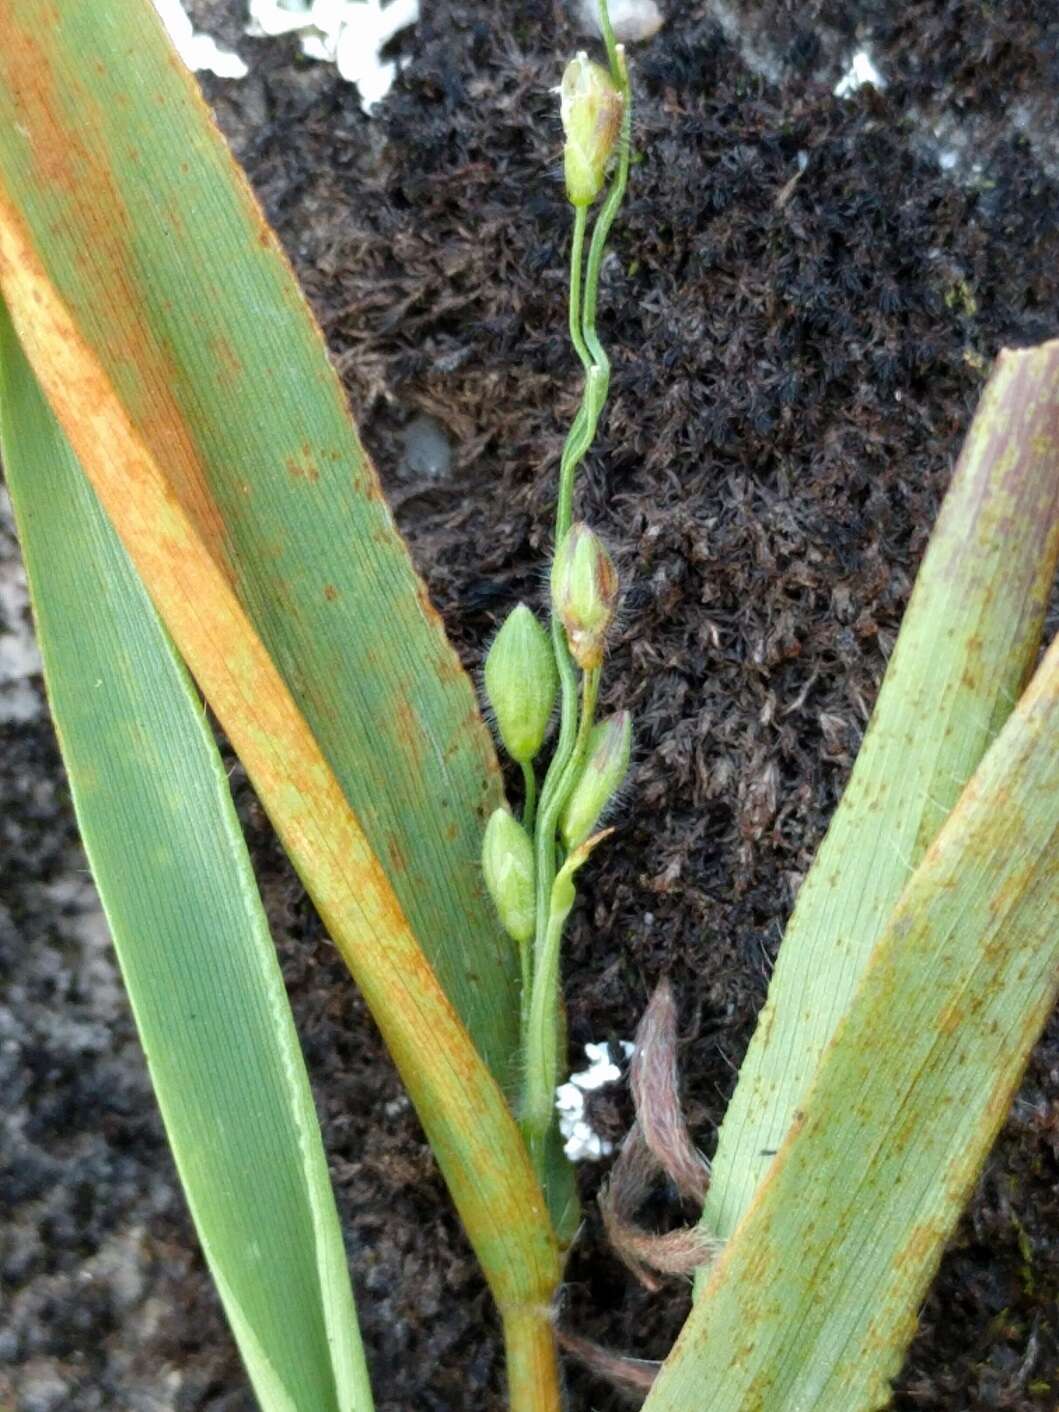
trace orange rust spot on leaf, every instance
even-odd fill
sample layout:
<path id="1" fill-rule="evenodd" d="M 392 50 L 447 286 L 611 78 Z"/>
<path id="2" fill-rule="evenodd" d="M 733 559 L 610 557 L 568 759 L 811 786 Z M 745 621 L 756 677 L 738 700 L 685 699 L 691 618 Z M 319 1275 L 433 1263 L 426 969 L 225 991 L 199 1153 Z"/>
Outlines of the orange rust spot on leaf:
<path id="1" fill-rule="evenodd" d="M 422 762 L 422 733 L 418 718 L 411 704 L 404 695 L 400 695 L 395 703 L 394 712 L 398 727 L 399 738 L 407 748 L 413 764 L 419 766 Z"/>
<path id="2" fill-rule="evenodd" d="M 338 589 L 332 584 L 326 584 L 323 591 L 325 599 L 330 602 L 335 601 L 339 595 Z"/>
<path id="3" fill-rule="evenodd" d="M 232 344 L 224 334 L 218 333 L 209 340 L 209 349 L 214 358 L 219 381 L 222 386 L 231 387 L 243 373 L 243 366 Z"/>
<path id="4" fill-rule="evenodd" d="M 929 1224 L 915 1226 L 906 1239 L 901 1249 L 894 1254 L 893 1265 L 894 1270 L 903 1270 L 910 1267 L 912 1271 L 923 1269 L 924 1264 L 931 1264 L 938 1254 L 943 1236 L 937 1229 Z"/>
<path id="5" fill-rule="evenodd" d="M 430 599 L 423 581 L 416 574 L 415 581 L 415 593 L 424 617 L 440 634 L 445 635 L 444 625 L 440 614 Z"/>
<path id="6" fill-rule="evenodd" d="M 301 461 L 295 456 L 288 457 L 285 462 L 286 469 L 291 476 L 296 479 L 304 479 L 310 483 L 316 483 L 319 479 L 319 471 L 314 461 L 306 454 Z"/>
<path id="7" fill-rule="evenodd" d="M 387 851 L 392 871 L 396 873 L 404 873 L 407 868 L 407 861 L 406 856 L 397 837 L 391 834 L 387 839 Z"/>
<path id="8" fill-rule="evenodd" d="M 954 1002 L 946 1007 L 938 1016 L 938 1030 L 941 1035 L 948 1036 L 958 1029 L 966 1017 L 964 1009 L 960 1003 Z"/>

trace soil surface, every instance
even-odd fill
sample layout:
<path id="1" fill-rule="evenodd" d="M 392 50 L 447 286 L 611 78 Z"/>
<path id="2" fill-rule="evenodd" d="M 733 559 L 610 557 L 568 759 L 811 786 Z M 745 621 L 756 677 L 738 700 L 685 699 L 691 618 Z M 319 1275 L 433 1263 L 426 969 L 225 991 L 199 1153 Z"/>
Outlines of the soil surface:
<path id="1" fill-rule="evenodd" d="M 908 4 L 670 3 L 662 31 L 634 51 L 636 166 L 601 288 L 601 333 L 614 361 L 612 402 L 578 493 L 579 510 L 613 545 L 629 588 L 603 694 L 636 715 L 636 765 L 613 839 L 586 873 L 564 961 L 574 1067 L 584 1041 L 630 1037 L 656 978 L 671 975 L 681 1002 L 683 1083 L 695 1136 L 710 1151 L 794 896 L 848 776 L 943 491 L 992 357 L 1001 346 L 1034 344 L 1059 330 L 1059 21 L 1046 1 L 912 0 Z M 199 0 L 195 20 L 249 60 L 247 80 L 203 84 L 314 304 L 403 531 L 468 668 L 518 598 L 539 599 L 559 449 L 579 394 L 563 308 L 568 230 L 553 87 L 567 58 L 587 41 L 561 3 L 425 0 L 425 17 L 392 46 L 408 63 L 371 120 L 331 67 L 302 60 L 295 41 L 245 39 L 240 0 Z M 0 1404 L 23 1411 L 244 1412 L 253 1406 L 180 1197 L 77 838 L 30 648 L 10 538 L 3 540 L 7 658 L 0 654 L 2 841 L 0 1080 L 3 1089 Z M 502 1368 L 495 1316 L 415 1120 L 363 1007 L 237 770 L 234 780 L 320 1105 L 380 1412 L 501 1412 Z M 1059 1399 L 1059 1024 L 1053 1019 L 934 1286 L 894 1397 L 897 1409 L 1053 1409 Z M 603 1246 L 593 1203 L 606 1163 L 582 1169 L 587 1227 L 570 1263 L 563 1321 L 579 1334 L 644 1358 L 664 1355 L 689 1308 L 684 1285 L 648 1295 Z M 628 1404 L 602 1382 L 572 1366 L 569 1406 L 606 1412 Z M 832 89 L 862 43 L 888 85 L 837 98 Z M 597 1116 L 614 1136 L 629 1119 L 621 1092 Z"/>

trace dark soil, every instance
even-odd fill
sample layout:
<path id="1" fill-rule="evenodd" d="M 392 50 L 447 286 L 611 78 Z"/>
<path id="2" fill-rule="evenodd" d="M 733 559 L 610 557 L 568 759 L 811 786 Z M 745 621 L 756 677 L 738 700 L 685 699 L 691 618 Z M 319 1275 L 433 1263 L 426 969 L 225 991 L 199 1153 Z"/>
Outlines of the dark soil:
<path id="1" fill-rule="evenodd" d="M 655 979 L 669 973 L 682 1003 L 684 1081 L 693 1131 L 710 1151 L 793 898 L 849 773 L 941 495 L 993 354 L 1059 330 L 1059 22 L 1050 3 L 724 3 L 676 4 L 659 36 L 634 52 L 636 167 L 601 291 L 602 335 L 614 359 L 612 404 L 579 490 L 579 509 L 615 547 L 629 591 L 604 695 L 635 712 L 638 761 L 614 838 L 586 874 L 565 954 L 572 1043 L 631 1035 Z M 567 56 L 585 43 L 558 3 L 429 0 L 423 21 L 396 44 L 411 62 L 371 121 L 330 68 L 301 61 L 294 42 L 242 39 L 239 0 L 200 0 L 198 21 L 250 59 L 250 79 L 204 86 L 310 295 L 415 558 L 469 668 L 510 605 L 539 595 L 559 449 L 579 393 L 563 312 L 568 231 L 553 88 Z M 178 1194 L 124 1008 L 83 990 L 78 949 L 54 897 L 56 880 L 80 865 L 49 728 L 29 722 L 3 730 L 5 912 L 0 941 L 18 1020 L 0 1057 L 27 1113 L 3 1155 L 8 1224 L 1 1270 L 15 1309 L 0 1350 L 19 1409 L 248 1409 L 252 1404 Z M 494 1315 L 420 1133 L 363 1007 L 242 783 L 240 800 L 321 1107 L 380 1412 L 500 1412 L 502 1369 Z M 1059 1023 L 1053 1020 L 935 1284 L 894 1399 L 898 1409 L 1054 1408 L 1059 1398 Z M 648 1296 L 602 1246 L 592 1203 L 603 1169 L 583 1170 L 588 1226 L 570 1264 L 563 1320 L 579 1333 L 645 1358 L 664 1355 L 689 1307 L 683 1286 Z M 425 414 L 451 439 L 452 465 L 439 476 L 407 453 L 406 426 Z M 839 100 L 832 86 L 862 40 L 890 85 Z M 571 1368 L 570 1407 L 602 1412 L 625 1404 L 603 1384 Z M 604 1117 L 620 1130 L 623 1098 Z"/>

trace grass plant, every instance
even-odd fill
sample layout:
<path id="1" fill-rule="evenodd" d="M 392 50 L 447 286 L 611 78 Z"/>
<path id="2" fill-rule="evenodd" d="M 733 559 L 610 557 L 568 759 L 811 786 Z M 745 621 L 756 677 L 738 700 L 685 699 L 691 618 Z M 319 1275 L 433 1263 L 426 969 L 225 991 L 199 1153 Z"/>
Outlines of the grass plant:
<path id="1" fill-rule="evenodd" d="M 628 182 L 634 128 L 629 66 L 600 7 L 606 65 L 573 59 L 559 91 L 570 207 L 569 334 L 584 390 L 559 463 L 547 626 L 524 604 L 502 625 L 483 672 L 498 737 L 521 776 L 521 815 L 512 812 L 473 691 L 400 541 L 302 293 L 190 78 L 175 61 L 149 0 L 9 0 L 0 17 L 0 442 L 23 541 L 51 703 L 83 833 L 190 1208 L 260 1405 L 268 1412 L 367 1412 L 372 1403 L 333 1198 L 294 1028 L 205 709 L 225 732 L 374 1017 L 404 1081 L 501 1314 L 512 1412 L 557 1412 L 563 1402 L 556 1336 L 564 1255 L 580 1221 L 572 1173 L 557 1134 L 554 1090 L 566 1071 L 560 945 L 581 869 L 608 832 L 599 824 L 628 767 L 633 724 L 627 711 L 595 719 L 619 585 L 611 555 L 575 511 L 576 474 L 600 427 L 611 369 L 596 328 L 601 268 Z M 883 1405 L 927 1284 L 1056 994 L 1059 657 L 1054 643 L 1036 666 L 1059 545 L 1059 343 L 1000 357 L 967 440 L 846 795 L 797 901 L 759 1028 L 722 1131 L 695 1251 L 709 1256 L 687 1326 L 646 1398 L 650 1412 L 695 1408 L 868 1412 Z M 678 1123 L 669 1089 L 634 1130 L 649 1148 Z M 637 1100 L 648 1105 L 668 1067 L 637 1055 Z M 682 1157 L 698 1191 L 702 1166 L 685 1140 Z"/>

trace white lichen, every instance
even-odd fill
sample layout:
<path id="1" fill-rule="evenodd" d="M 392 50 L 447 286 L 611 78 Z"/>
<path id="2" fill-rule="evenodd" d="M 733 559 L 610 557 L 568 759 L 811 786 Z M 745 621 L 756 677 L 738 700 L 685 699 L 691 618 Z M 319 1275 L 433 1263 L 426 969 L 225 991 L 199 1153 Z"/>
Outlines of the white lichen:
<path id="1" fill-rule="evenodd" d="M 612 1060 L 609 1046 L 590 1043 L 583 1046 L 590 1067 L 571 1075 L 569 1081 L 557 1087 L 555 1101 L 560 1132 L 564 1140 L 564 1151 L 569 1161 L 598 1160 L 613 1151 L 613 1144 L 594 1130 L 586 1116 L 586 1094 L 622 1080 L 622 1068 Z M 632 1055 L 635 1046 L 627 1041 L 621 1041 L 621 1048 L 626 1059 Z"/>
<path id="2" fill-rule="evenodd" d="M 156 9 L 179 55 L 193 72 L 209 71 L 222 78 L 240 79 L 246 77 L 249 71 L 246 64 L 239 55 L 218 45 L 212 37 L 204 33 L 196 32 L 181 0 L 153 0 Z"/>
<path id="3" fill-rule="evenodd" d="M 297 0 L 286 4 L 279 0 L 250 0 L 247 34 L 256 37 L 297 34 L 303 54 L 314 60 L 335 63 L 341 78 L 357 87 L 363 111 L 368 114 L 389 92 L 399 71 L 400 61 L 381 59 L 382 50 L 397 33 L 415 23 L 419 17 L 419 0 L 393 0 L 385 7 L 377 0 Z"/>

